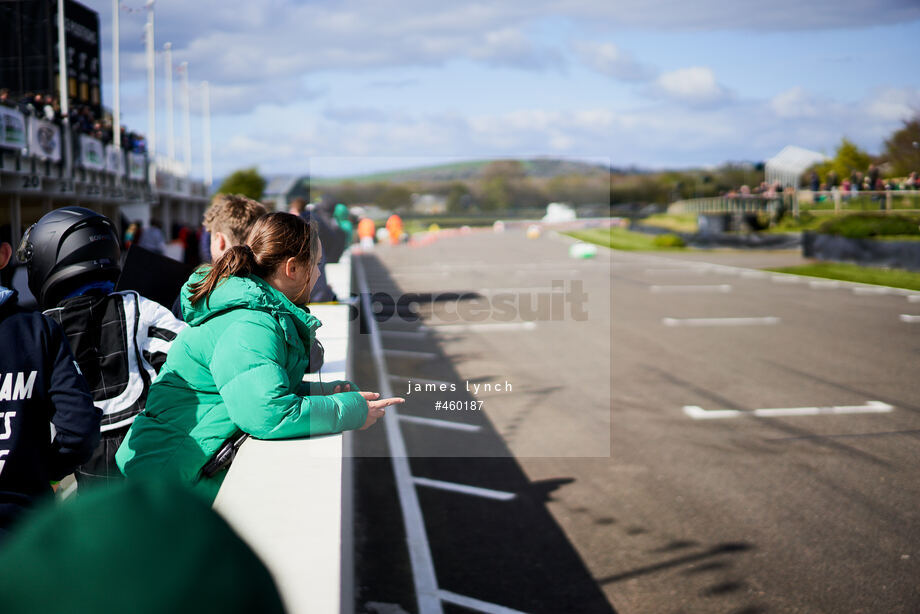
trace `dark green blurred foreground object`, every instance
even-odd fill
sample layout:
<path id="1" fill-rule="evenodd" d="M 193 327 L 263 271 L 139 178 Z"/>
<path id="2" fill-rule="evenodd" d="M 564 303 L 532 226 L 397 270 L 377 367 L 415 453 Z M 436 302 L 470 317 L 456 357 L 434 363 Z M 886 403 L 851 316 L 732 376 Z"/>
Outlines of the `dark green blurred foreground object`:
<path id="1" fill-rule="evenodd" d="M 199 497 L 178 484 L 128 480 L 124 485 L 92 491 L 71 501 L 46 507 L 20 525 L 0 549 L 0 610 L 3 614 L 34 613 L 182 613 L 280 613 L 284 610 L 274 582 L 265 566 L 219 515 Z"/>

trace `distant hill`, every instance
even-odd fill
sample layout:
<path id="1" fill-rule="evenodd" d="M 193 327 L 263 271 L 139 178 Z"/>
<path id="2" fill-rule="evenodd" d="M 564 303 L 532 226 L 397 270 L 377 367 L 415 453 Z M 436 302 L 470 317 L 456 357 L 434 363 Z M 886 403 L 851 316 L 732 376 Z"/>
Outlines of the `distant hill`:
<path id="1" fill-rule="evenodd" d="M 386 182 L 394 183 L 415 182 L 438 182 L 461 181 L 474 179 L 481 175 L 483 170 L 494 160 L 478 160 L 406 169 L 336 178 L 320 177 L 312 177 L 313 185 L 334 185 L 346 182 L 363 183 Z M 606 174 L 611 171 L 607 166 L 580 161 L 539 158 L 520 161 L 524 167 L 527 177 L 550 178 L 562 175 L 587 175 Z"/>

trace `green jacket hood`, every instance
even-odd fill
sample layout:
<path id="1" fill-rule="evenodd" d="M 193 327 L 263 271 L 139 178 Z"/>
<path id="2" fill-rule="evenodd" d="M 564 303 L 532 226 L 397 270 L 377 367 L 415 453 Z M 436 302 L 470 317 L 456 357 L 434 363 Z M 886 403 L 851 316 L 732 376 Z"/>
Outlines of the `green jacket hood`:
<path id="1" fill-rule="evenodd" d="M 217 315 L 231 310 L 243 308 L 263 311 L 272 315 L 281 322 L 287 336 L 295 335 L 305 340 L 315 336 L 315 330 L 321 326 L 321 322 L 304 308 L 297 306 L 281 293 L 258 276 L 231 276 L 221 281 L 208 298 L 193 303 L 189 300 L 192 293 L 190 286 L 206 276 L 210 267 L 203 267 L 193 273 L 183 287 L 181 293 L 181 306 L 184 319 L 191 326 L 197 326 Z M 292 322 L 296 330 L 288 330 Z"/>

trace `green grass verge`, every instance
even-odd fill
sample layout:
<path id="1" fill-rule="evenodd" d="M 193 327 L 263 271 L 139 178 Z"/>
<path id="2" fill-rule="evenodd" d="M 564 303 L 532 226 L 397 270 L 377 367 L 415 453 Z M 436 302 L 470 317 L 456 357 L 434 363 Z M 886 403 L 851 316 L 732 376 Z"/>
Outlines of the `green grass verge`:
<path id="1" fill-rule="evenodd" d="M 655 214 L 639 220 L 640 224 L 668 229 L 674 232 L 696 233 L 698 230 L 698 215 L 693 213 L 673 214 Z"/>
<path id="2" fill-rule="evenodd" d="M 906 270 L 869 267 L 845 263 L 822 262 L 812 264 L 789 267 L 771 268 L 766 270 L 775 272 L 862 283 L 879 285 L 920 291 L 920 273 Z"/>
<path id="3" fill-rule="evenodd" d="M 611 227 L 607 229 L 590 229 L 563 233 L 577 239 L 588 242 L 593 243 L 620 250 L 633 251 L 673 251 L 681 247 L 662 247 L 656 243 L 656 237 L 615 227 Z"/>

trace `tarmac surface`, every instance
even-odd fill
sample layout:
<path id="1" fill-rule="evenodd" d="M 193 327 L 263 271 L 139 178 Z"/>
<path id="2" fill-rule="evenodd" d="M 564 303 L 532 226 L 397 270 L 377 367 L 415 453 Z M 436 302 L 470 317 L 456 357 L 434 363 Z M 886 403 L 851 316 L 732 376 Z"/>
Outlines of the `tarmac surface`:
<path id="1" fill-rule="evenodd" d="M 404 394 L 409 380 L 456 383 L 457 393 L 413 392 L 401 412 L 414 417 L 449 420 L 481 427 L 476 433 L 428 427 L 419 422 L 403 424 L 413 475 L 517 494 L 505 502 L 418 486 L 440 587 L 499 606 L 530 612 L 882 612 L 920 612 L 920 452 L 920 386 L 914 361 L 920 348 L 920 300 L 915 293 L 763 273 L 753 269 L 806 262 L 795 252 L 617 252 L 601 249 L 594 261 L 568 258 L 569 239 L 547 235 L 531 241 L 519 233 L 476 232 L 417 247 L 385 247 L 364 258 L 373 289 L 395 297 L 377 301 L 384 342 L 395 394 Z M 382 428 L 358 435 L 359 602 L 367 612 L 386 602 L 414 612 L 411 582 Z M 579 281 L 587 296 L 584 321 L 552 302 Z M 437 400 L 482 400 L 480 411 L 435 411 Z M 466 392 L 466 384 L 511 383 L 512 391 Z M 494 297 L 511 293 L 534 303 L 516 301 L 512 320 Z M 461 305 L 477 304 L 476 322 L 449 320 Z M 358 335 L 358 375 L 369 362 Z M 415 304 L 396 304 L 405 293 L 417 293 Z"/>

